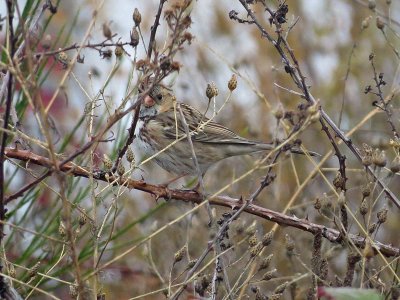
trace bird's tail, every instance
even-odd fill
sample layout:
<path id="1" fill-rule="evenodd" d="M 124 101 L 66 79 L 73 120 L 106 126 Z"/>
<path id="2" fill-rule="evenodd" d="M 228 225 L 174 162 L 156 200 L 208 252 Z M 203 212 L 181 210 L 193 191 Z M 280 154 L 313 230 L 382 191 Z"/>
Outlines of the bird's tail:
<path id="1" fill-rule="evenodd" d="M 321 156 L 319 153 L 311 151 L 304 151 L 301 149 L 297 147 L 288 147 L 288 151 L 289 149 L 291 153 L 305 155 L 307 154 L 311 156 Z M 277 147 L 273 144 L 261 143 L 257 145 L 260 149 L 261 150 L 272 150 Z"/>

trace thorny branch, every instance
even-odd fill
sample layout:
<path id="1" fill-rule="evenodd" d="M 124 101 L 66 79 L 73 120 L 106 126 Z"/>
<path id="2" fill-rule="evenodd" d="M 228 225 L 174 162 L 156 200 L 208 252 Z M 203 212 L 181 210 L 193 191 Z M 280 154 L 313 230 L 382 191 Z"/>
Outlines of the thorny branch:
<path id="1" fill-rule="evenodd" d="M 226 196 L 217 196 L 209 199 L 210 204 L 214 205 L 227 207 L 236 210 L 231 219 L 233 220 L 243 211 L 277 223 L 283 225 L 297 228 L 314 234 L 321 230 L 326 239 L 333 243 L 337 243 L 340 232 L 336 230 L 317 224 L 311 222 L 306 219 L 300 219 L 294 216 L 290 216 L 277 212 L 249 203 L 250 199 L 246 200 L 233 198 Z M 114 176 L 102 171 L 99 171 L 92 175 L 97 180 L 105 182 L 115 182 L 115 185 L 123 185 L 130 189 L 137 189 L 154 195 L 156 198 L 173 199 L 200 204 L 207 195 L 202 195 L 195 191 L 188 190 L 170 189 L 162 185 L 157 185 L 149 184 L 141 180 L 139 181 L 127 178 Z M 52 160 L 25 150 L 6 148 L 5 153 L 6 157 L 10 159 L 17 159 L 21 161 L 25 161 L 48 168 L 52 168 Z M 87 169 L 70 162 L 63 164 L 60 161 L 60 171 L 78 177 L 88 177 L 89 173 Z M 384 255 L 390 257 L 395 257 L 400 256 L 400 249 L 374 240 L 374 247 L 376 251 L 380 251 Z M 365 238 L 357 235 L 349 234 L 348 236 L 354 243 L 358 247 L 363 248 L 365 245 Z M 226 222 L 221 226 L 220 231 L 225 230 L 229 224 Z"/>

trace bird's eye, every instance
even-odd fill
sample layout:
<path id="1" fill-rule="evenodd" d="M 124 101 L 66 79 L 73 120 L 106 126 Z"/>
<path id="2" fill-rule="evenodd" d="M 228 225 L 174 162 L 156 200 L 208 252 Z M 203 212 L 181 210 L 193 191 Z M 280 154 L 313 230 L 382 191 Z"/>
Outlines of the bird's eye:
<path id="1" fill-rule="evenodd" d="M 163 97 L 162 94 L 159 94 L 156 96 L 157 100 L 161 101 Z"/>

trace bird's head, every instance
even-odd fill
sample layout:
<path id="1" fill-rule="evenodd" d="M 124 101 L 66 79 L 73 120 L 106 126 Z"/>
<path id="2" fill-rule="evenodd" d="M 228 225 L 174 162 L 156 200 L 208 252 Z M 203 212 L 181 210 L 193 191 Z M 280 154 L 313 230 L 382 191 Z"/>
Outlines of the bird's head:
<path id="1" fill-rule="evenodd" d="M 140 112 L 140 118 L 148 117 L 152 117 L 166 111 L 170 110 L 173 106 L 175 99 L 175 97 L 169 89 L 161 84 L 158 84 L 151 88 L 151 89 L 147 95 L 143 98 L 141 107 Z"/>

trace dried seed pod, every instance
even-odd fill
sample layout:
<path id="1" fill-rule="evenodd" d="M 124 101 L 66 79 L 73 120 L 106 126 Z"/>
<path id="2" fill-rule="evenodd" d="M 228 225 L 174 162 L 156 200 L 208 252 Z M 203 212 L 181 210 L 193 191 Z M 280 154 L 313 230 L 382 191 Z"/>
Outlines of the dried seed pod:
<path id="1" fill-rule="evenodd" d="M 133 20 L 135 24 L 135 26 L 139 26 L 141 22 L 142 18 L 141 14 L 137 8 L 135 8 L 132 16 Z"/>
<path id="2" fill-rule="evenodd" d="M 340 172 L 337 172 L 335 177 L 333 181 L 333 185 L 334 185 L 336 189 L 343 189 L 344 185 L 345 185 L 345 181 Z"/>
<path id="3" fill-rule="evenodd" d="M 368 227 L 368 231 L 370 235 L 371 234 L 374 233 L 378 225 L 376 224 L 378 223 L 373 223 Z"/>
<path id="4" fill-rule="evenodd" d="M 262 249 L 262 245 L 260 244 L 258 244 L 256 245 L 250 249 L 250 256 L 253 257 L 257 256 L 261 251 Z"/>
<path id="5" fill-rule="evenodd" d="M 124 52 L 123 47 L 119 45 L 118 44 L 115 48 L 114 53 L 117 58 L 123 57 L 122 56 Z"/>
<path id="6" fill-rule="evenodd" d="M 361 215 L 364 216 L 367 214 L 368 210 L 368 204 L 366 199 L 364 198 L 362 202 L 361 203 L 359 210 Z"/>
<path id="7" fill-rule="evenodd" d="M 69 58 L 67 53 L 63 51 L 57 54 L 59 55 L 57 57 L 60 62 L 64 64 L 68 65 L 69 61 Z"/>
<path id="8" fill-rule="evenodd" d="M 388 208 L 384 208 L 382 209 L 381 210 L 377 212 L 378 223 L 381 224 L 385 223 L 387 219 Z"/>
<path id="9" fill-rule="evenodd" d="M 111 169 L 113 165 L 113 163 L 109 157 L 105 154 L 103 154 L 103 162 L 105 170 L 107 171 L 111 170 Z"/>
<path id="10" fill-rule="evenodd" d="M 194 267 L 197 262 L 197 259 L 192 259 L 194 260 L 190 260 L 187 266 L 187 269 L 190 269 Z"/>
<path id="11" fill-rule="evenodd" d="M 376 1 L 374 0 L 369 0 L 368 3 L 368 8 L 373 11 L 375 10 L 376 6 Z"/>
<path id="12" fill-rule="evenodd" d="M 228 83 L 228 89 L 231 91 L 235 90 L 237 87 L 237 76 L 234 74 L 232 74 L 232 76 Z"/>
<path id="13" fill-rule="evenodd" d="M 211 86 L 211 84 L 207 84 L 206 91 L 206 95 L 209 100 L 211 100 L 212 99 L 214 95 L 213 94 L 213 90 Z"/>
<path id="14" fill-rule="evenodd" d="M 273 258 L 273 254 L 271 254 L 261 260 L 258 271 L 265 269 L 269 267 L 272 259 Z"/>
<path id="15" fill-rule="evenodd" d="M 282 294 L 285 290 L 287 287 L 289 282 L 284 282 L 284 283 L 275 288 L 274 292 L 272 293 L 277 294 Z"/>
<path id="16" fill-rule="evenodd" d="M 370 182 L 366 184 L 365 184 L 362 189 L 362 194 L 364 198 L 367 197 L 369 197 L 373 186 L 373 184 L 374 183 Z"/>
<path id="17" fill-rule="evenodd" d="M 364 19 L 361 24 L 361 29 L 363 30 L 369 27 L 370 17 L 368 17 Z"/>
<path id="18" fill-rule="evenodd" d="M 262 245 L 265 247 L 271 244 L 273 237 L 275 231 L 273 230 L 270 231 L 263 236 L 262 241 Z"/>
<path id="19" fill-rule="evenodd" d="M 376 16 L 376 25 L 378 29 L 383 30 L 385 26 L 385 24 L 383 20 L 378 16 L 377 18 Z"/>
<path id="20" fill-rule="evenodd" d="M 79 224 L 80 226 L 84 226 L 87 222 L 86 210 L 83 208 L 82 207 L 82 211 L 79 216 Z"/>
<path id="21" fill-rule="evenodd" d="M 122 165 L 122 161 L 120 161 L 117 166 L 117 171 L 118 175 L 123 176 L 125 173 L 125 168 L 123 164 Z"/>
<path id="22" fill-rule="evenodd" d="M 256 246 L 258 242 L 258 240 L 256 236 L 257 235 L 253 235 L 249 237 L 248 242 L 249 246 L 252 247 Z"/>
<path id="23" fill-rule="evenodd" d="M 269 296 L 268 299 L 271 300 L 278 300 L 282 299 L 282 294 L 273 294 Z"/>
<path id="24" fill-rule="evenodd" d="M 366 155 L 362 156 L 362 164 L 366 167 L 370 166 L 371 165 L 373 161 L 372 160 L 372 156 L 370 155 Z"/>
<path id="25" fill-rule="evenodd" d="M 133 152 L 131 147 L 128 147 L 126 153 L 126 158 L 128 162 L 132 164 L 133 163 L 134 165 L 135 161 L 135 157 L 134 152 Z"/>
<path id="26" fill-rule="evenodd" d="M 130 34 L 130 41 L 131 39 L 130 43 L 132 47 L 136 47 L 139 43 L 139 33 L 137 29 L 135 28 L 137 27 L 133 27 Z"/>
<path id="27" fill-rule="evenodd" d="M 182 260 L 184 257 L 187 251 L 187 247 L 186 245 L 184 246 L 174 254 L 174 263 L 176 263 Z"/>
<path id="28" fill-rule="evenodd" d="M 284 115 L 284 110 L 283 106 L 281 102 L 279 102 L 276 108 L 273 112 L 274 117 L 278 120 L 282 119 Z"/>
<path id="29" fill-rule="evenodd" d="M 379 149 L 375 149 L 374 153 L 372 157 L 373 163 L 378 167 L 385 167 L 387 163 L 387 161 L 386 154 L 384 150 L 380 151 Z"/>
<path id="30" fill-rule="evenodd" d="M 28 272 L 28 276 L 31 278 L 37 275 L 38 270 L 41 263 L 39 260 Z"/>
<path id="31" fill-rule="evenodd" d="M 106 39 L 111 39 L 112 37 L 112 32 L 108 24 L 107 23 L 103 23 L 102 28 L 103 33 L 104 37 L 108 38 Z"/>
<path id="32" fill-rule="evenodd" d="M 261 280 L 267 281 L 275 277 L 276 275 L 277 269 L 273 269 L 273 270 L 267 272 L 262 276 Z"/>
<path id="33" fill-rule="evenodd" d="M 215 83 L 213 82 L 212 81 L 211 86 L 213 97 L 214 97 L 218 96 L 219 92 L 219 91 Z"/>

